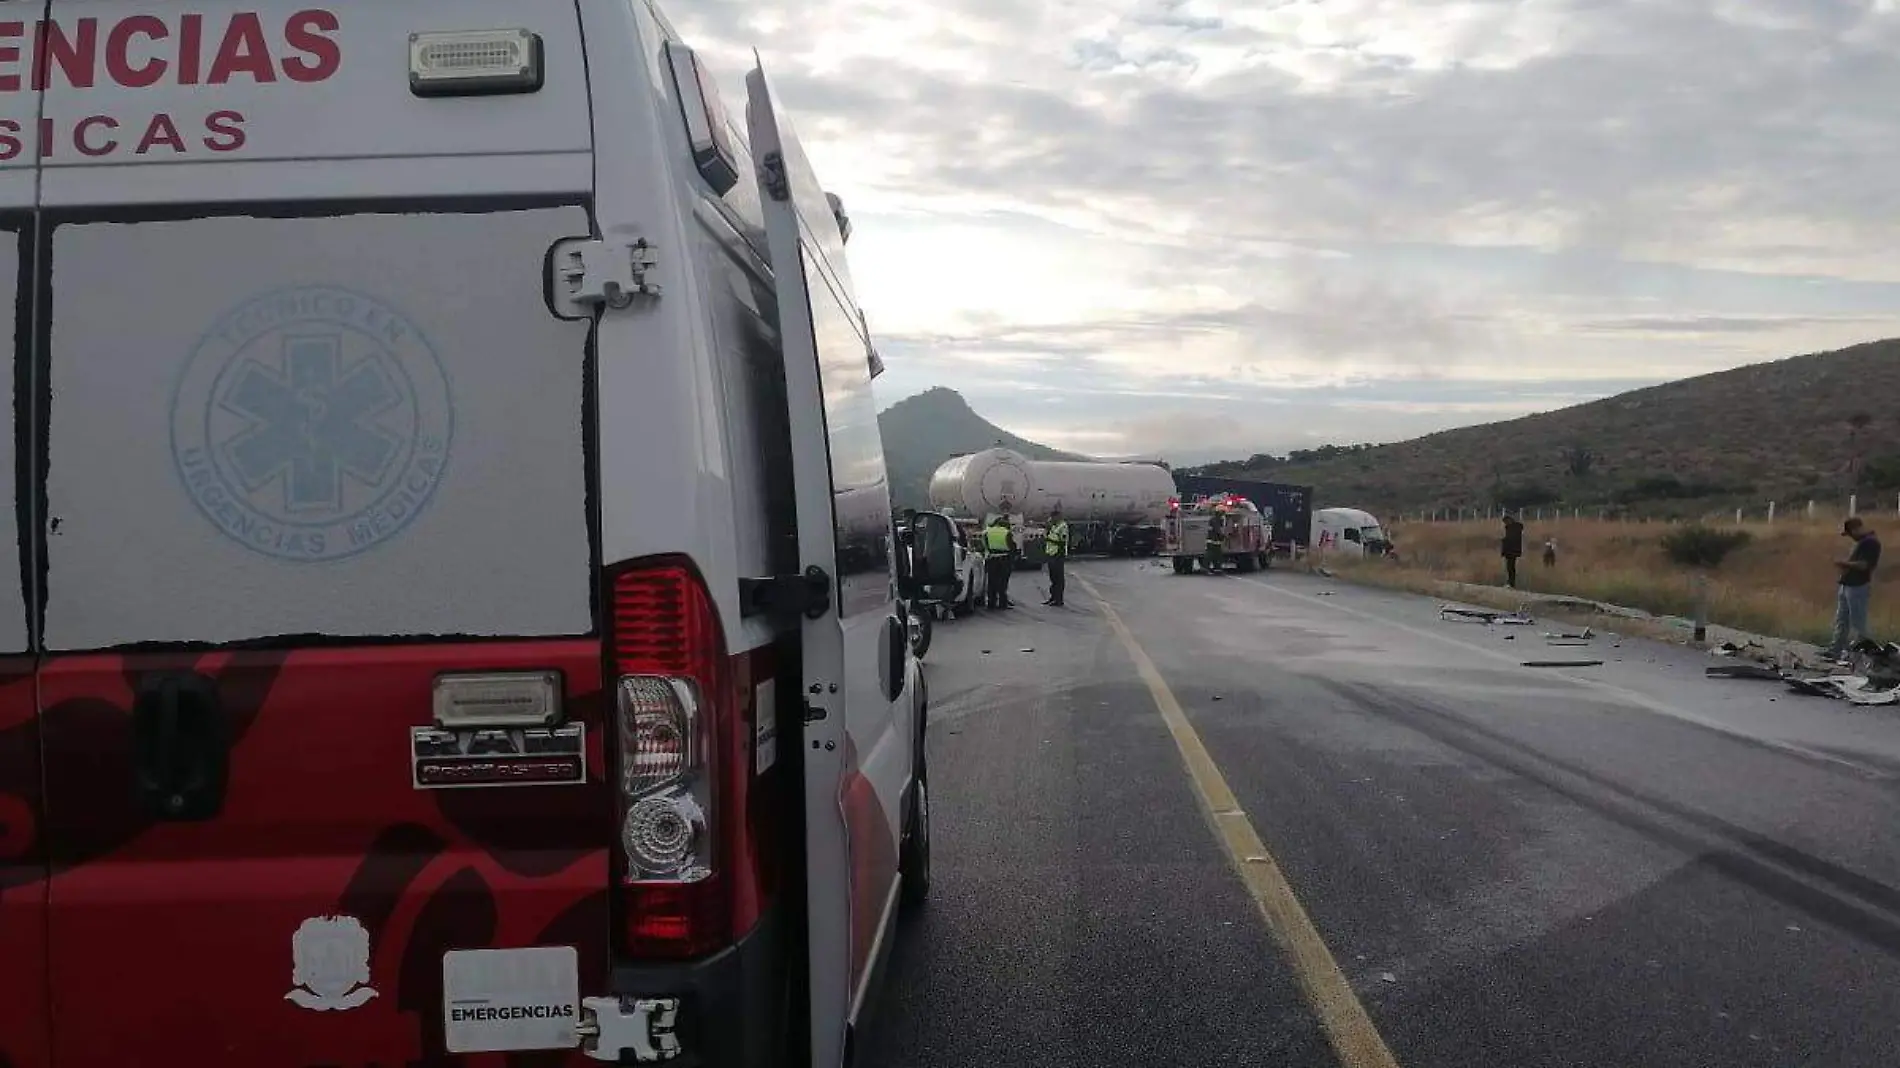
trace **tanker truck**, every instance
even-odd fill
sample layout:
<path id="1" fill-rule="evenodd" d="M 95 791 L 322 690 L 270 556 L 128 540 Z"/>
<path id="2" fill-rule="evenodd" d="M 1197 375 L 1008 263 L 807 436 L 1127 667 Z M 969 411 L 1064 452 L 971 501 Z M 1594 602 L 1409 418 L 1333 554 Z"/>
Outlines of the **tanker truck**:
<path id="1" fill-rule="evenodd" d="M 938 468 L 930 481 L 929 494 L 932 507 L 978 524 L 1001 512 L 1011 516 L 1029 566 L 1040 566 L 1042 533 L 1053 508 L 1059 504 L 1070 527 L 1072 553 L 1103 553 L 1111 555 L 1154 555 L 1163 543 L 1162 523 L 1175 488 L 1170 472 L 1155 464 L 1072 461 L 1034 461 L 1011 449 L 998 447 L 952 458 Z"/>

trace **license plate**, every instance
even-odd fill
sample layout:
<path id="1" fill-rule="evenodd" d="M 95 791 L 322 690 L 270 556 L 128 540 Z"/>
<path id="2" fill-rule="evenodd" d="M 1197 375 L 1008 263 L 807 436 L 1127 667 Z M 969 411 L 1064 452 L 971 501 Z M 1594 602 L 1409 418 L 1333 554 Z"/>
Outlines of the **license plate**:
<path id="1" fill-rule="evenodd" d="M 515 949 L 451 951 L 442 957 L 446 1047 L 452 1053 L 564 1049 L 578 1046 L 579 995 L 577 951 L 572 947 L 536 947 Z"/>

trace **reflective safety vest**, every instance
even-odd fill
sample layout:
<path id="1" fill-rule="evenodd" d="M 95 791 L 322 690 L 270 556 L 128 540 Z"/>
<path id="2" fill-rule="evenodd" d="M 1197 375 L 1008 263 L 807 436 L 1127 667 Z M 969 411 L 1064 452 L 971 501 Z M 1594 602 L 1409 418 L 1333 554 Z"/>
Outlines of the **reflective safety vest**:
<path id="1" fill-rule="evenodd" d="M 1012 532 L 1007 526 L 992 526 L 985 529 L 986 547 L 989 553 L 999 555 L 1009 552 L 1009 541 Z"/>
<path id="2" fill-rule="evenodd" d="M 1058 520 L 1047 529 L 1045 536 L 1045 543 L 1048 547 L 1047 556 L 1066 556 L 1069 544 L 1069 526 L 1065 520 Z"/>

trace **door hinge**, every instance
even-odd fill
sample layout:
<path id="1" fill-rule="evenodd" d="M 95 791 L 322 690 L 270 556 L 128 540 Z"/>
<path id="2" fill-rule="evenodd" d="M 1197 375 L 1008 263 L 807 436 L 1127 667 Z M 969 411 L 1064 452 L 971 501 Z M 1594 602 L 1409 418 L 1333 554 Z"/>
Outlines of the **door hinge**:
<path id="1" fill-rule="evenodd" d="M 631 241 L 622 239 L 583 239 L 563 242 L 556 246 L 552 260 L 554 274 L 552 290 L 557 299 L 578 310 L 605 306 L 617 310 L 629 307 L 639 298 L 657 298 L 663 290 L 657 279 L 658 261 L 655 247 L 642 237 Z"/>
<path id="2" fill-rule="evenodd" d="M 819 619 L 831 608 L 831 579 L 824 569 L 814 565 L 806 568 L 802 574 L 740 579 L 742 614 L 746 616 L 763 615 L 780 616 L 800 615 L 809 619 Z"/>

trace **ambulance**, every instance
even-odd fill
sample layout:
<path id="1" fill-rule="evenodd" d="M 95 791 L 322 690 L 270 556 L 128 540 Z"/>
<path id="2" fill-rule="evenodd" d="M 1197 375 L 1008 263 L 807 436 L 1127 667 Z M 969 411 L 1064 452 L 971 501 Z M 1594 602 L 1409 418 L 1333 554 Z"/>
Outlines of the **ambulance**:
<path id="1" fill-rule="evenodd" d="M 0 1061 L 9 1068 L 655 1064 L 848 1065 L 903 907 L 923 902 L 931 874 L 924 682 L 896 607 L 905 583 L 943 582 L 947 559 L 893 569 L 887 476 L 871 388 L 880 365 L 853 293 L 842 201 L 823 190 L 762 69 L 729 109 L 714 73 L 644 0 L 413 0 L 406 2 L 34 0 L 0 15 L 0 306 L 13 354 L 0 462 L 0 544 L 17 553 L 0 588 Z"/>

